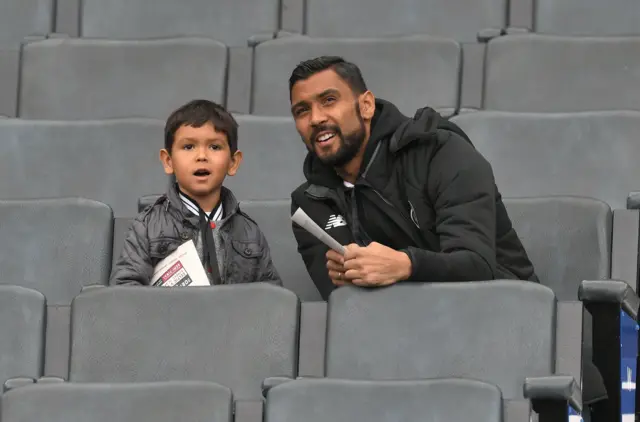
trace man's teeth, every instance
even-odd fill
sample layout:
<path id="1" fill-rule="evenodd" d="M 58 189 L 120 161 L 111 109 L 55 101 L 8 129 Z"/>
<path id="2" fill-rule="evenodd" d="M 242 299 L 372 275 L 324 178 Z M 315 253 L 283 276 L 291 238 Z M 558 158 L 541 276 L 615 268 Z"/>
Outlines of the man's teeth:
<path id="1" fill-rule="evenodd" d="M 329 133 L 321 135 L 318 139 L 321 142 L 323 142 L 328 140 L 334 136 L 334 133 Z"/>

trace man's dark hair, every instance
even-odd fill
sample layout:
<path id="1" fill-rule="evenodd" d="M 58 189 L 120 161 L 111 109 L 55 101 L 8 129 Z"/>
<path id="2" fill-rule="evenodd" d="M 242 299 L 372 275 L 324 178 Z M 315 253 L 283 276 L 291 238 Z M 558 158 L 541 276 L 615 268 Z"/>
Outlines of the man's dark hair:
<path id="1" fill-rule="evenodd" d="M 208 123 L 210 123 L 215 127 L 216 131 L 224 133 L 227 137 L 230 150 L 232 154 L 236 152 L 238 147 L 237 132 L 238 125 L 233 117 L 223 106 L 207 100 L 193 100 L 174 111 L 167 120 L 165 127 L 165 149 L 171 154 L 173 145 L 175 140 L 175 134 L 179 128 L 186 125 L 192 127 L 199 128 Z"/>
<path id="2" fill-rule="evenodd" d="M 349 86 L 354 94 L 359 95 L 367 91 L 367 87 L 360 70 L 356 64 L 345 61 L 342 57 L 334 56 L 321 56 L 308 60 L 304 61 L 298 64 L 290 76 L 289 83 L 290 96 L 294 85 L 299 81 L 307 79 L 315 74 L 328 69 L 334 70 Z"/>

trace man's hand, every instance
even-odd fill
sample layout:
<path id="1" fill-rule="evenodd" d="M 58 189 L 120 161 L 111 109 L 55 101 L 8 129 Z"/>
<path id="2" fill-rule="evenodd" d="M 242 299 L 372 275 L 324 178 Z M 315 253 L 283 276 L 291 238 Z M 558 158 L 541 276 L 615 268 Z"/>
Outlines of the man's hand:
<path id="1" fill-rule="evenodd" d="M 355 244 L 347 245 L 342 267 L 346 270 L 343 277 L 354 284 L 360 286 L 385 286 L 393 284 L 399 281 L 408 279 L 412 271 L 412 265 L 409 257 L 406 253 L 397 251 L 374 241 L 366 247 L 361 247 Z"/>
<path id="2" fill-rule="evenodd" d="M 326 253 L 327 265 L 329 276 L 335 286 L 340 286 L 344 285 L 350 282 L 350 281 L 346 279 L 345 274 L 346 271 L 343 265 L 344 264 L 344 260 L 343 256 L 331 249 Z"/>

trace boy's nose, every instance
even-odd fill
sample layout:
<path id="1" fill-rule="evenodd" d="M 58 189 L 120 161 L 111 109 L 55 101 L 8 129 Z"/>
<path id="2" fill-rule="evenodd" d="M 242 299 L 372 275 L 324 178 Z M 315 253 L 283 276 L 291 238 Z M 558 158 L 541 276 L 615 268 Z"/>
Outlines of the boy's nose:
<path id="1" fill-rule="evenodd" d="M 204 148 L 199 148 L 198 150 L 197 157 L 197 161 L 207 161 L 207 156 L 206 149 Z"/>

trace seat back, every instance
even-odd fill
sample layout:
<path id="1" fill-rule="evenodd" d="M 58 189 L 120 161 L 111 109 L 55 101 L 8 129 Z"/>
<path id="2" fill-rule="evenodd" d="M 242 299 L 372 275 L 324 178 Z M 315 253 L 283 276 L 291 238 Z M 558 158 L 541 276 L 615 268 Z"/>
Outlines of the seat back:
<path id="1" fill-rule="evenodd" d="M 609 279 L 611 268 L 612 212 L 608 205 L 602 202 L 588 198 L 566 197 L 539 198 L 505 199 L 505 204 L 513 225 L 521 240 L 540 280 L 543 284 L 552 288 L 559 300 L 568 301 L 577 301 L 578 288 L 583 280 Z"/>
<path id="2" fill-rule="evenodd" d="M 319 293 L 312 280 L 297 249 L 297 243 L 292 230 L 292 224 L 290 219 L 291 211 L 291 205 L 290 200 L 276 200 L 274 201 L 246 201 L 241 203 L 241 209 L 257 222 L 268 242 L 274 264 L 279 273 L 285 287 L 293 291 L 303 301 L 312 301 L 321 300 Z"/>
<path id="3" fill-rule="evenodd" d="M 230 188 L 239 200 L 288 199 L 291 193 L 305 179 L 302 170 L 302 164 L 306 155 L 307 151 L 290 117 L 268 117 L 241 115 L 235 117 L 239 125 L 238 130 L 239 149 L 243 152 L 243 161 L 236 175 L 225 180 L 225 185 Z"/>
<path id="4" fill-rule="evenodd" d="M 394 380 L 409 380 L 447 377 L 470 378 L 498 385 L 506 399 L 522 398 L 525 377 L 552 375 L 555 365 L 555 333 L 556 299 L 550 288 L 534 283 L 510 280 L 498 280 L 488 282 L 399 284 L 389 288 L 373 290 L 343 287 L 332 292 L 329 300 L 326 357 L 326 376 L 349 379 Z"/>
<path id="5" fill-rule="evenodd" d="M 178 382 L 121 384 L 86 384 L 66 383 L 28 386 L 11 390 L 1 398 L 1 417 L 4 422 L 148 422 L 173 422 L 178 421 L 201 422 L 232 422 L 232 393 L 227 388 L 211 382 Z"/>
<path id="6" fill-rule="evenodd" d="M 262 396 L 261 383 L 267 377 L 277 376 L 296 377 L 299 304 L 296 295 L 284 289 L 260 283 L 253 284 L 199 288 L 178 288 L 112 287 L 88 291 L 75 298 L 72 307 L 72 335 L 69 379 L 74 382 L 145 382 L 175 380 L 193 380 L 217 382 L 232 389 L 235 399 L 258 399 Z"/>
<path id="7" fill-rule="evenodd" d="M 112 265 L 114 265 L 120 257 L 124 246 L 124 241 L 128 232 L 131 227 L 133 219 L 115 218 L 114 221 L 113 251 L 112 258 Z"/>
<path id="8" fill-rule="evenodd" d="M 195 98 L 204 98 L 223 104 L 225 88 L 227 61 L 227 49 L 223 44 L 209 39 L 180 38 L 174 39 L 124 41 L 85 39 L 52 39 L 28 44 L 24 49 L 21 79 L 19 116 L 32 119 L 50 119 L 69 120 L 141 117 L 164 119 L 176 108 Z"/>
<path id="9" fill-rule="evenodd" d="M 365 422 L 373 421 L 382 422 L 404 421 L 409 422 L 425 422 L 425 415 L 429 415 L 428 420 L 438 421 L 481 422 L 502 422 L 502 402 L 500 390 L 493 385 L 471 380 L 452 379 L 409 381 L 386 381 L 382 382 L 327 379 L 302 379 L 280 385 L 269 391 L 267 398 L 266 422 L 291 422 L 295 421 L 322 422 L 329 420 L 340 421 Z"/>
<path id="10" fill-rule="evenodd" d="M 142 119 L 121 119 L 102 121 L 34 121 L 19 119 L 0 120 L 0 146 L 5 153 L 0 156 L 0 191 L 5 198 L 78 197 L 93 199 L 111 206 L 116 217 L 134 217 L 137 213 L 136 202 L 139 197 L 149 192 L 163 192 L 167 185 L 167 178 L 158 159 L 158 152 L 162 145 L 164 123 L 160 120 Z"/>
<path id="11" fill-rule="evenodd" d="M 81 33 L 83 37 L 121 39 L 135 39 L 188 36 L 199 36 L 218 40 L 228 45 L 239 46 L 246 46 L 249 38 L 253 35 L 277 32 L 280 18 L 279 1 L 273 0 L 209 1 L 205 0 L 185 0 L 178 2 L 171 0 L 112 0 L 108 2 L 97 0 L 82 0 Z"/>
<path id="12" fill-rule="evenodd" d="M 46 309 L 46 299 L 41 293 L 23 287 L 2 285 L 0 289 L 0 333 L 0 380 L 3 383 L 11 377 L 24 377 L 37 378 L 43 374 L 44 366 L 44 356 Z"/>
<path id="13" fill-rule="evenodd" d="M 55 3 L 51 0 L 4 0 L 0 10 L 0 50 L 18 50 L 21 42 L 25 37 L 33 35 L 46 35 L 53 30 Z"/>
<path id="14" fill-rule="evenodd" d="M 626 209 L 626 199 L 629 192 L 638 190 L 640 169 L 634 157 L 640 156 L 640 143 L 637 138 L 640 131 L 640 112 L 630 111 L 583 112 L 571 113 L 519 113 L 486 111 L 460 115 L 453 119 L 468 135 L 478 150 L 492 163 L 497 184 L 504 197 L 522 197 L 560 195 L 572 195 L 602 199 L 614 208 Z"/>
<path id="15" fill-rule="evenodd" d="M 640 37 L 567 37 L 532 34 L 497 37 L 489 43 L 486 58 L 485 90 L 483 109 L 506 110 L 516 112 L 560 112 L 606 110 L 640 110 L 640 86 L 637 75 L 640 71 Z"/>
<path id="16" fill-rule="evenodd" d="M 345 1 L 333 0 L 308 0 L 306 4 L 306 34 L 315 37 L 351 37 L 358 38 L 402 35 L 420 33 L 453 38 L 460 41 L 475 42 L 478 32 L 487 28 L 502 28 L 506 26 L 507 2 L 503 0 L 486 0 L 480 1 L 458 0 L 451 1 L 443 0 L 433 0 L 416 2 L 411 0 L 403 0 L 392 3 L 381 1 L 349 0 Z M 368 19 L 360 19 L 364 10 Z M 464 10 L 463 14 L 457 10 Z"/>
<path id="17" fill-rule="evenodd" d="M 538 0 L 535 4 L 535 14 L 536 32 L 576 36 L 584 36 L 588 35 L 597 36 L 633 35 L 640 35 L 640 3 L 633 0 L 616 0 L 604 2 L 596 0 Z"/>
<path id="18" fill-rule="evenodd" d="M 113 220 L 111 209 L 107 205 L 87 199 L 63 198 L 57 199 L 23 200 L 0 200 L 0 252 L 1 284 L 11 284 L 18 285 L 39 291 L 46 296 L 49 305 L 69 305 L 74 297 L 81 291 L 82 286 L 93 284 L 108 284 L 111 263 Z"/>
<path id="19" fill-rule="evenodd" d="M 337 55 L 355 63 L 361 69 L 368 87 L 379 97 L 392 102 L 404 113 L 412 116 L 417 109 L 428 105 L 435 108 L 456 108 L 458 104 L 459 90 L 458 86 L 461 62 L 461 47 L 455 41 L 424 36 L 360 39 L 342 39 L 290 37 L 262 43 L 255 49 L 255 77 L 253 91 L 253 114 L 291 116 L 288 83 L 288 76 L 299 62 L 321 55 Z"/>

